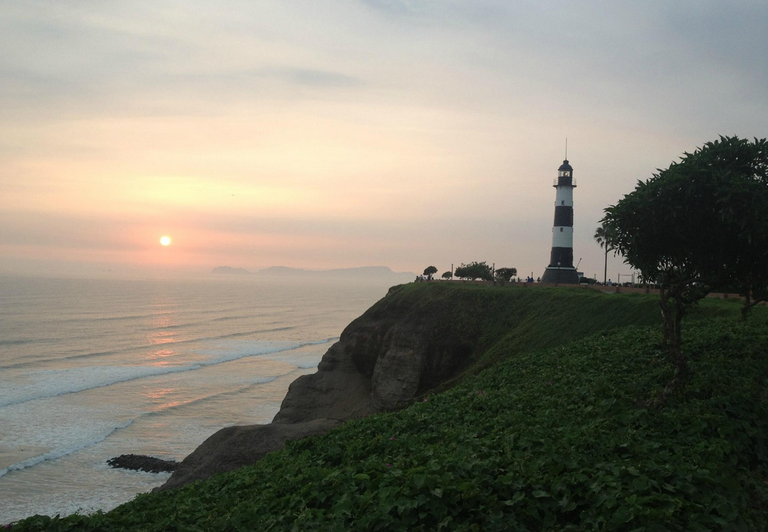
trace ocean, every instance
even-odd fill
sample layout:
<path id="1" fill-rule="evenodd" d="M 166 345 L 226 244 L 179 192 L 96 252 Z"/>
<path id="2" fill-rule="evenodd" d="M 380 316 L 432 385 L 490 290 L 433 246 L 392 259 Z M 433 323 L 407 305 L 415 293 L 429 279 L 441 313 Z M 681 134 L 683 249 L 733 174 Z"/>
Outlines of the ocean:
<path id="1" fill-rule="evenodd" d="M 289 278 L 252 276 L 213 276 L 209 279 L 185 280 L 43 279 L 0 277 L 0 525 L 35 514 L 57 515 L 110 509 L 163 483 L 169 475 L 113 469 L 106 464 L 107 459 L 131 452 L 180 461 L 215 431 L 227 426 L 271 422 L 292 380 L 315 371 L 320 359 L 346 325 L 383 296 L 396 279 Z"/>

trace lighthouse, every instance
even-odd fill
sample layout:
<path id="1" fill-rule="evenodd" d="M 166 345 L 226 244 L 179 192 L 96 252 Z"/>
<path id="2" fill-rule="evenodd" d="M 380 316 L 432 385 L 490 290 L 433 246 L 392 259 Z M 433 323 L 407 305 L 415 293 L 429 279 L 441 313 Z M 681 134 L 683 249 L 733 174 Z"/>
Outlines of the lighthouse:
<path id="1" fill-rule="evenodd" d="M 556 190 L 555 213 L 550 261 L 542 277 L 542 283 L 551 283 L 578 284 L 579 280 L 576 269 L 573 265 L 573 190 L 576 186 L 576 182 L 573 178 L 573 169 L 566 158 L 558 169 L 558 178 L 552 183 Z"/>

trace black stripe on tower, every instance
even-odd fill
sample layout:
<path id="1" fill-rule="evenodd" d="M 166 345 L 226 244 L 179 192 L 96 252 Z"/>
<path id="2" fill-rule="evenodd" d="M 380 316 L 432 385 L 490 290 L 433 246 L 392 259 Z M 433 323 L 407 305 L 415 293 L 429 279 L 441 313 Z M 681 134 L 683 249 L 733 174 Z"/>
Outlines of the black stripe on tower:
<path id="1" fill-rule="evenodd" d="M 570 206 L 556 206 L 555 208 L 554 227 L 573 227 L 573 208 Z"/>
<path id="2" fill-rule="evenodd" d="M 572 268 L 573 266 L 573 249 L 569 247 L 553 247 L 551 250 L 551 257 L 549 267 Z"/>

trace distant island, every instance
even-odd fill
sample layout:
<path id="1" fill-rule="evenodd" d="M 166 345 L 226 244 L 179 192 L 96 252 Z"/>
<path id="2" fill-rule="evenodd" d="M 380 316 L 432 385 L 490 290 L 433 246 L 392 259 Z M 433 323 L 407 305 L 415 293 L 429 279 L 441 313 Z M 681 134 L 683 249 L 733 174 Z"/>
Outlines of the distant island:
<path id="1" fill-rule="evenodd" d="M 228 266 L 219 266 L 212 269 L 211 273 L 217 274 L 240 275 L 249 275 L 253 273 L 243 268 L 235 268 Z"/>

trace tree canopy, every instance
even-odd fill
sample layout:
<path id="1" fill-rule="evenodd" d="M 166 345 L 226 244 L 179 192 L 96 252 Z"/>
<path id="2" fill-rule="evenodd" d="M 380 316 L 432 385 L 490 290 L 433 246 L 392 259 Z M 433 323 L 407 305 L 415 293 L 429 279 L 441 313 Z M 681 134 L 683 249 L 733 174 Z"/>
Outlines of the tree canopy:
<path id="1" fill-rule="evenodd" d="M 486 262 L 472 262 L 468 264 L 461 264 L 455 271 L 455 276 L 462 279 L 471 280 L 479 279 L 488 281 L 492 281 L 494 277 L 492 267 L 486 264 Z"/>
<path id="2" fill-rule="evenodd" d="M 496 280 L 503 284 L 510 281 L 512 277 L 517 276 L 517 269 L 515 268 L 502 267 L 495 270 L 495 276 Z"/>
<path id="3" fill-rule="evenodd" d="M 447 271 L 443 273 L 441 277 L 444 279 L 451 279 L 453 276 L 452 272 L 448 271 Z"/>
<path id="4" fill-rule="evenodd" d="M 423 275 L 427 276 L 431 278 L 433 274 L 437 273 L 438 269 L 434 266 L 429 266 L 424 270 Z"/>
<path id="5" fill-rule="evenodd" d="M 607 280 L 607 257 L 609 252 L 615 250 L 615 247 L 612 241 L 614 237 L 613 230 L 611 226 L 603 224 L 597 228 L 593 237 L 599 246 L 604 249 L 605 253 L 604 278 L 604 284 Z"/>
<path id="6" fill-rule="evenodd" d="M 682 157 L 646 181 L 639 181 L 635 190 L 606 210 L 602 222 L 612 234 L 610 242 L 629 264 L 641 271 L 643 279 L 662 285 L 662 311 L 665 320 L 664 341 L 680 357 L 680 324 L 686 307 L 716 287 L 735 286 L 755 295 L 765 294 L 768 281 L 768 147 L 765 139 L 750 141 L 733 137 L 721 137 Z M 684 370 L 684 360 L 680 360 L 679 369 Z"/>

